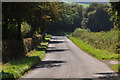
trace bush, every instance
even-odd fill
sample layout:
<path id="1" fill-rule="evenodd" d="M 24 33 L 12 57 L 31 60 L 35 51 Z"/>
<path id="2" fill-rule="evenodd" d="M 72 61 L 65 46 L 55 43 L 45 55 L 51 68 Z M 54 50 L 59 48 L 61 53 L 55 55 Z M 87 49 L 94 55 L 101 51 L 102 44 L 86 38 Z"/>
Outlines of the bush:
<path id="1" fill-rule="evenodd" d="M 84 34 L 84 33 L 89 31 L 89 29 L 85 29 L 77 28 L 72 35 L 75 37 L 77 37 L 83 34 Z"/>
<path id="2" fill-rule="evenodd" d="M 38 42 L 39 46 L 37 46 L 37 48 L 29 52 L 30 53 L 25 55 L 27 56 L 20 59 L 14 60 L 10 60 L 6 63 L 2 65 L 2 70 L 0 70 L 2 74 L 2 79 L 5 80 L 15 80 L 20 77 L 32 67 L 42 60 L 44 58 L 46 49 L 47 49 L 48 43 L 49 42 L 41 42 L 43 43 L 39 43 Z M 27 42 L 31 42 L 31 38 L 30 41 Z"/>
<path id="3" fill-rule="evenodd" d="M 37 47 L 41 41 L 41 36 L 40 35 L 36 35 L 32 38 L 25 38 L 22 40 L 21 41 L 16 39 L 6 40 L 1 41 L 3 42 L 2 50 L 2 54 L 3 62 L 6 62 L 10 60 L 17 59 L 21 57 L 25 56 L 25 54 L 26 54 L 30 51 Z"/>
<path id="4" fill-rule="evenodd" d="M 91 45 L 86 43 L 79 39 L 75 37 L 69 36 L 70 39 L 80 48 L 84 51 L 95 57 L 100 60 L 116 60 L 120 59 L 118 56 L 118 54 L 114 54 L 114 53 L 103 50 L 97 49 L 95 48 Z"/>
<path id="5" fill-rule="evenodd" d="M 3 65 L 2 72 L 2 78 L 6 80 L 7 79 L 11 78 L 16 79 L 23 75 L 24 73 L 37 63 L 42 59 L 43 59 L 43 58 L 45 55 L 45 51 L 32 51 L 30 55 L 28 55 L 24 58 L 20 60 L 13 61 L 9 61 L 9 62 Z"/>
<path id="6" fill-rule="evenodd" d="M 116 53 L 118 53 L 119 49 L 117 49 L 118 41 L 118 30 L 112 30 L 108 32 L 90 32 L 89 30 L 83 29 L 77 29 L 73 32 L 72 36 L 76 37 L 82 40 L 87 43 L 92 45 L 93 46 L 98 49 L 101 49 Z"/>
<path id="7" fill-rule="evenodd" d="M 31 26 L 26 22 L 22 22 L 21 27 L 21 31 L 23 36 L 25 37 L 27 34 L 28 33 L 31 31 Z"/>

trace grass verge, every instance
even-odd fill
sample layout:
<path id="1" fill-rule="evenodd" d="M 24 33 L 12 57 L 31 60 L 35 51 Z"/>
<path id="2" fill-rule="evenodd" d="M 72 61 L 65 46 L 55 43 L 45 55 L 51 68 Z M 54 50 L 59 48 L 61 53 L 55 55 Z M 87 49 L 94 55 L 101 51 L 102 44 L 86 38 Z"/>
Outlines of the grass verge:
<path id="1" fill-rule="evenodd" d="M 10 80 L 10 79 L 14 80 L 19 78 L 24 74 L 33 66 L 39 62 L 45 57 L 45 53 L 48 45 L 48 42 L 44 42 L 40 43 L 40 46 L 39 46 L 28 54 L 27 56 L 26 54 L 26 57 L 22 59 L 14 61 L 10 61 L 7 63 L 3 65 L 2 66 L 2 80 Z M 50 37 L 48 38 L 47 36 L 47 40 L 45 39 L 47 41 L 51 40 L 50 39 Z"/>
<path id="2" fill-rule="evenodd" d="M 118 70 L 120 66 L 120 64 L 115 64 L 110 67 L 116 72 L 120 71 Z"/>
<path id="3" fill-rule="evenodd" d="M 77 38 L 70 35 L 67 37 L 73 41 L 71 42 L 73 42 L 80 48 L 87 53 L 100 60 L 119 60 L 120 58 L 119 59 L 118 54 L 112 53 L 107 51 L 94 48 L 92 45 L 88 44 Z M 117 64 L 109 66 L 116 72 L 118 72 L 118 68 L 120 68 L 117 66 L 120 66 L 120 64 Z"/>
<path id="4" fill-rule="evenodd" d="M 88 44 L 77 38 L 70 35 L 69 37 L 68 35 L 69 39 L 70 39 L 80 48 L 89 54 L 95 57 L 100 60 L 118 60 L 119 59 L 118 54 L 115 54 L 107 51 L 94 48 L 92 45 Z"/>

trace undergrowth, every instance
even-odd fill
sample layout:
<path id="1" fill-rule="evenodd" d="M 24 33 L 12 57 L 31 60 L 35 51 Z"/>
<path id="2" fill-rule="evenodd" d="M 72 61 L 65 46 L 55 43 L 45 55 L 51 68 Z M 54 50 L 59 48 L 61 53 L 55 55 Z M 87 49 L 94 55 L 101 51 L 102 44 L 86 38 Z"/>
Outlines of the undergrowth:
<path id="1" fill-rule="evenodd" d="M 37 48 L 32 51 L 28 52 L 30 53 L 26 55 L 27 56 L 21 59 L 12 61 L 12 60 L 2 65 L 2 71 L 1 69 L 2 73 L 1 71 L 2 75 L 2 80 L 12 80 L 10 79 L 14 80 L 19 78 L 28 71 L 31 67 L 35 65 L 39 62 L 45 57 L 45 54 L 48 44 L 49 39 L 50 41 L 50 36 L 49 36 L 45 38 L 45 41 L 48 41 L 46 42 L 39 43 L 41 44 L 37 47 Z"/>

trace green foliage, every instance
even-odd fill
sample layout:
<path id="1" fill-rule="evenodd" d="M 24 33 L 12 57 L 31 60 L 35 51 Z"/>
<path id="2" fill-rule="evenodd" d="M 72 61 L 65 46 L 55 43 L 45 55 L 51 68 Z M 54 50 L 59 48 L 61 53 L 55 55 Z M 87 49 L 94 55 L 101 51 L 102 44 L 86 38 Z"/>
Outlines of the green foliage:
<path id="1" fill-rule="evenodd" d="M 88 4 L 82 3 L 78 3 L 70 2 L 64 2 L 71 5 L 81 5 L 85 8 L 86 8 L 90 5 Z"/>
<path id="2" fill-rule="evenodd" d="M 53 36 L 51 35 L 46 35 L 45 38 L 51 38 Z"/>
<path id="3" fill-rule="evenodd" d="M 83 29 L 78 28 L 78 29 L 75 30 L 72 35 L 75 37 L 79 38 L 80 39 L 89 44 L 90 44 L 97 49 L 101 49 L 109 51 L 109 52 L 118 53 L 117 49 L 118 51 L 117 47 L 118 43 L 118 30 L 112 30 L 108 32 L 89 32 L 89 30 Z"/>
<path id="4" fill-rule="evenodd" d="M 27 36 L 25 35 L 31 31 L 31 26 L 26 22 L 22 22 L 21 27 L 21 31 L 23 36 Z"/>
<path id="5" fill-rule="evenodd" d="M 100 60 L 110 60 L 119 59 L 118 54 L 114 54 L 114 53 L 103 50 L 97 49 L 95 48 L 91 45 L 84 42 L 78 38 L 71 36 L 68 37 L 80 48 L 86 52 Z"/>
<path id="6" fill-rule="evenodd" d="M 114 21 L 114 27 L 118 28 L 120 31 L 120 22 L 119 24 L 120 20 L 120 7 L 119 9 L 120 2 L 111 2 L 109 3 L 110 9 L 109 7 L 108 11 L 111 15 L 112 13 L 111 20 Z"/>
<path id="7" fill-rule="evenodd" d="M 89 4 L 91 5 L 87 8 L 86 9 L 84 12 L 83 17 L 84 15 L 82 22 L 82 28 L 86 28 L 84 29 L 88 28 L 92 31 L 94 32 L 107 31 L 109 31 L 112 27 L 113 29 L 113 22 L 108 19 L 112 16 L 109 14 L 108 15 L 107 9 L 108 11 L 108 6 L 106 4 L 96 3 L 91 3 L 93 4 Z"/>
<path id="8" fill-rule="evenodd" d="M 2 14 L 3 12 L 2 21 L 2 31 L 3 33 L 2 38 L 4 42 L 5 40 L 5 44 L 2 45 L 4 50 L 2 51 L 4 51 L 3 55 L 7 55 L 2 57 L 4 60 L 2 61 L 6 60 L 6 56 L 10 59 L 14 59 L 22 57 L 25 57 L 25 51 L 23 43 L 23 38 L 26 37 L 31 37 L 33 38 L 35 33 L 43 35 L 43 37 L 46 29 L 46 27 L 52 18 L 52 21 L 57 19 L 59 17 L 58 14 L 59 11 L 56 10 L 58 10 L 57 5 L 57 3 L 44 2 L 30 2 L 32 3 L 24 2 L 20 3 L 14 2 L 10 2 L 12 3 L 4 2 L 6 3 L 2 3 Z M 17 51 L 18 49 L 11 48 L 11 44 L 12 45 L 19 47 L 19 51 Z M 9 52 L 11 52 L 13 49 L 12 55 L 14 56 L 8 56 Z M 15 42 L 13 45 L 13 39 Z M 19 57 L 15 56 L 19 54 Z"/>
<path id="9" fill-rule="evenodd" d="M 112 65 L 112 69 L 116 71 L 116 72 L 120 71 L 118 70 L 120 66 L 120 64 L 114 64 L 116 65 Z"/>
<path id="10" fill-rule="evenodd" d="M 54 21 L 52 21 L 47 30 L 48 33 L 54 33 L 57 32 L 55 33 L 65 32 L 69 32 L 74 31 L 77 27 L 81 27 L 82 16 L 83 10 L 83 6 L 79 5 L 72 4 L 72 5 L 67 4 L 63 3 L 59 3 L 58 6 L 59 12 L 59 16 L 58 20 Z M 53 31 L 54 28 L 54 32 Z"/>
<path id="11" fill-rule="evenodd" d="M 3 64 L 2 69 L 2 78 L 6 80 L 6 79 L 10 79 L 11 78 L 13 80 L 19 78 L 33 66 L 35 65 L 42 60 L 45 56 L 45 52 L 47 48 L 48 44 L 48 42 L 43 42 L 39 44 L 41 44 L 41 45 L 37 47 L 37 48 L 32 51 L 28 52 L 30 53 L 26 55 L 27 56 L 23 58 L 15 61 L 10 61 L 5 64 Z M 51 38 L 51 35 L 47 35 L 48 38 Z"/>
<path id="12" fill-rule="evenodd" d="M 89 4 L 79 3 L 79 5 L 81 5 L 85 8 L 89 7 Z"/>
<path id="13" fill-rule="evenodd" d="M 3 74 L 3 76 L 2 74 L 3 78 L 19 78 L 21 76 L 29 69 L 37 63 L 38 63 L 39 60 L 40 62 L 41 58 L 42 60 L 45 55 L 45 51 L 40 51 L 34 50 L 36 51 L 33 51 L 29 54 L 31 55 L 28 55 L 24 58 L 18 61 L 10 61 L 10 62 L 3 65 L 3 70 L 2 68 Z M 3 73 L 8 73 L 13 75 L 13 76 L 5 74 Z"/>
<path id="14" fill-rule="evenodd" d="M 73 33 L 74 38 L 75 37 L 79 37 L 78 36 L 83 34 L 89 31 L 89 29 L 85 29 L 77 28 Z"/>
<path id="15" fill-rule="evenodd" d="M 14 2 L 8 3 L 7 2 L 2 4 L 3 10 L 3 27 L 4 25 L 3 29 L 4 35 L 3 34 L 3 39 L 7 39 L 8 36 L 13 36 L 13 38 L 19 35 L 19 38 L 21 38 L 21 33 L 24 37 L 25 36 L 27 32 L 27 34 L 31 34 L 32 35 L 28 37 L 32 37 L 36 32 L 42 34 L 44 34 L 46 29 L 46 28 L 51 21 L 55 21 L 59 19 L 59 14 L 58 3 L 54 2 L 53 3 L 47 2 L 39 2 L 33 3 L 35 2 L 27 3 L 28 2 L 18 3 Z M 8 33 L 8 29 L 9 31 L 10 29 L 9 34 Z M 8 35 L 10 34 L 11 34 L 13 35 Z M 13 32 L 15 31 L 16 33 Z"/>
<path id="16" fill-rule="evenodd" d="M 44 42 L 40 43 L 40 45 L 44 46 L 48 46 L 48 42 Z"/>

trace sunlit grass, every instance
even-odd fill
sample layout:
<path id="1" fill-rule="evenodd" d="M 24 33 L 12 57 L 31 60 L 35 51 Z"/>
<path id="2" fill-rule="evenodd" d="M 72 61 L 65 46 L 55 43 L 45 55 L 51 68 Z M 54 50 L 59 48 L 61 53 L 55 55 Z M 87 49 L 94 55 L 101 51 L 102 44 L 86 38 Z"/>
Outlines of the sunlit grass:
<path id="1" fill-rule="evenodd" d="M 44 51 L 42 50 L 43 51 L 34 50 L 32 51 L 31 51 L 29 55 L 28 55 L 24 58 L 20 60 L 15 61 L 11 61 L 5 64 L 4 64 L 2 68 L 3 68 L 2 70 L 3 72 L 3 76 L 2 74 L 3 78 L 18 78 L 22 75 L 29 69 L 44 58 L 45 54 L 45 49 Z"/>
<path id="2" fill-rule="evenodd" d="M 84 51 L 95 57 L 100 60 L 115 60 L 119 59 L 118 54 L 114 54 L 114 53 L 103 50 L 97 49 L 95 48 L 91 45 L 86 43 L 79 39 L 72 36 L 69 36 L 70 39 L 80 48 Z"/>
<path id="3" fill-rule="evenodd" d="M 49 45 L 48 44 L 48 42 L 43 42 L 41 43 L 40 44 L 40 45 L 45 46 Z"/>
<path id="4" fill-rule="evenodd" d="M 35 49 L 34 50 L 29 52 L 29 54 L 25 55 L 27 56 L 21 59 L 12 61 L 12 60 L 8 62 L 7 63 L 2 65 L 2 78 L 4 78 L 6 80 L 8 77 L 10 79 L 11 78 L 13 79 L 11 80 L 16 79 L 20 77 L 24 74 L 26 73 L 24 72 L 27 72 L 31 67 L 35 65 L 39 62 L 45 57 L 45 53 L 48 45 L 48 42 L 44 42 L 40 43 L 40 46 L 39 46 Z M 48 37 L 49 39 L 51 38 L 49 37 Z"/>
<path id="5" fill-rule="evenodd" d="M 120 64 L 114 64 L 116 65 L 112 65 L 112 69 L 116 71 L 117 73 L 119 68 L 120 68 Z"/>
<path id="6" fill-rule="evenodd" d="M 120 31 L 113 29 L 111 31 L 105 32 L 91 32 L 87 29 L 85 29 L 77 28 L 72 34 L 72 36 L 78 38 L 86 43 L 91 45 L 97 49 L 100 49 L 115 53 L 119 53 L 119 48 L 117 48 L 117 45 L 119 45 L 118 38 L 118 32 L 120 32 Z"/>
<path id="7" fill-rule="evenodd" d="M 51 38 L 53 36 L 51 35 L 46 35 L 45 38 Z"/>
<path id="8" fill-rule="evenodd" d="M 119 50 L 117 49 L 116 48 L 116 47 L 118 43 L 117 38 L 118 40 L 117 36 L 118 38 L 118 31 L 115 31 L 113 30 L 109 32 L 90 32 L 86 30 L 88 29 L 78 29 L 71 35 L 69 35 L 69 38 L 80 48 L 87 53 L 100 60 L 119 60 L 120 58 L 118 53 L 117 55 L 115 50 Z M 114 65 L 109 66 L 115 71 L 118 72 L 118 64 L 116 64 Z M 120 67 L 120 64 L 119 65 Z"/>

